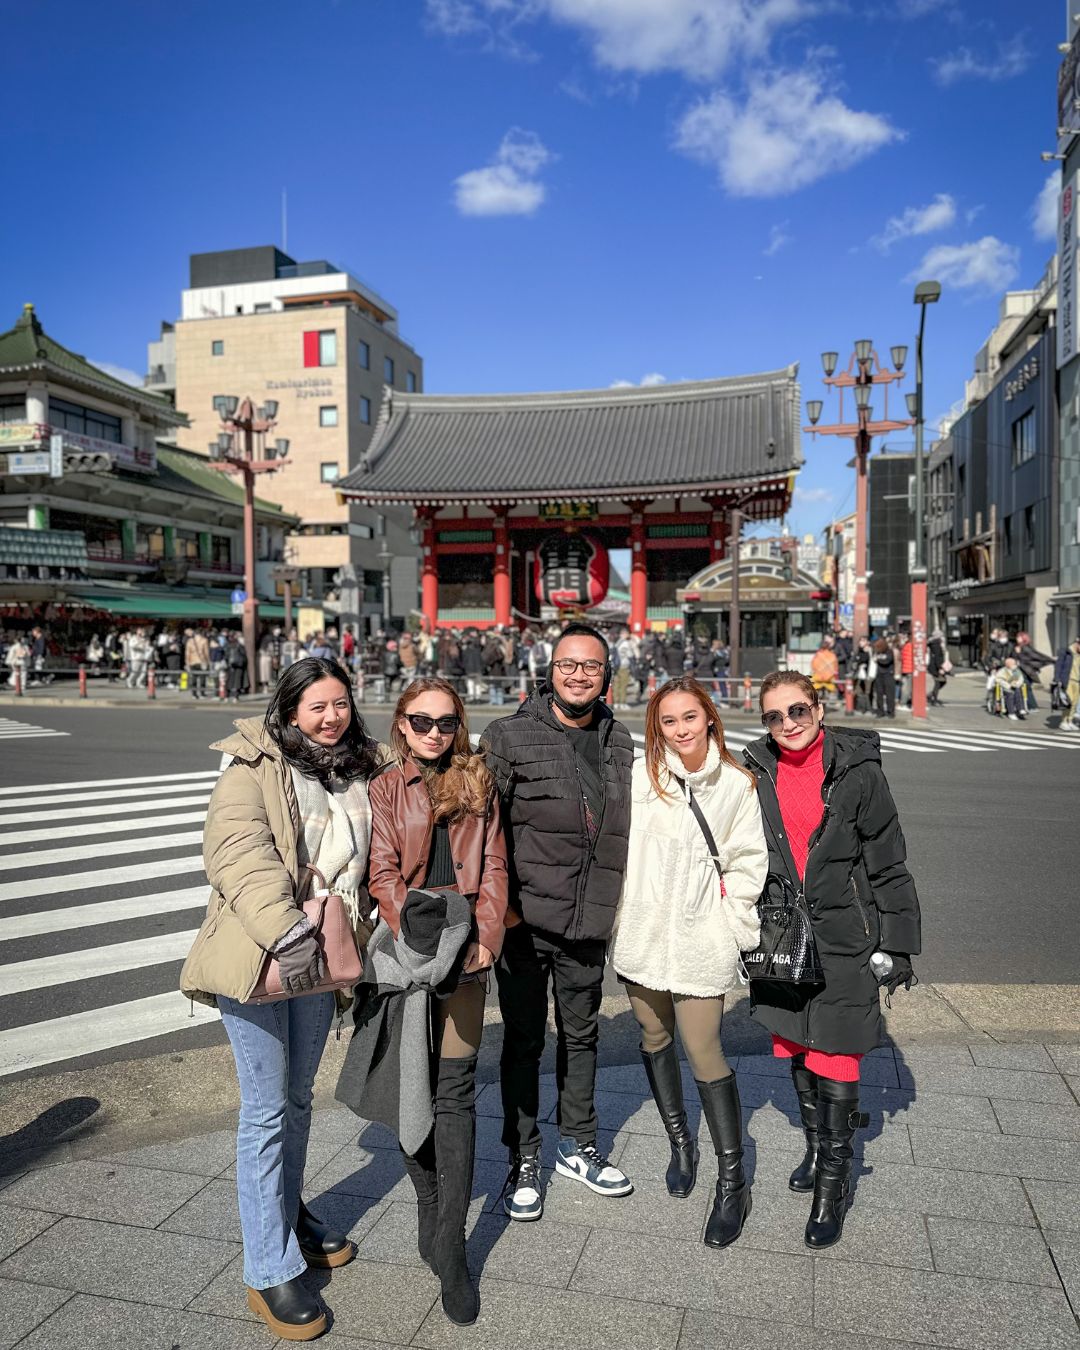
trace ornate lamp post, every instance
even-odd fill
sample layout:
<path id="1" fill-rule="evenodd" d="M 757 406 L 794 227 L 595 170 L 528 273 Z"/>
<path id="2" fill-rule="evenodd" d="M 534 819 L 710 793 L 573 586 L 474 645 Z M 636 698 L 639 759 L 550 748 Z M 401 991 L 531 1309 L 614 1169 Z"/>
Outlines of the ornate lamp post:
<path id="1" fill-rule="evenodd" d="M 867 464 L 873 436 L 906 429 L 912 425 L 912 421 L 890 419 L 888 413 L 888 386 L 903 379 L 903 368 L 907 355 L 906 346 L 891 347 L 892 368 L 882 365 L 871 340 L 858 340 L 846 369 L 837 375 L 838 352 L 822 353 L 825 385 L 839 391 L 839 421 L 818 426 L 824 404 L 819 400 L 808 400 L 806 407 L 810 423 L 804 430 L 814 435 L 821 434 L 853 438 L 855 446 L 856 488 L 855 583 L 853 633 L 855 642 L 869 635 L 869 616 L 867 562 L 867 535 L 868 513 Z M 875 386 L 883 386 L 884 404 L 882 418 L 875 420 L 871 399 Z M 853 391 L 855 421 L 844 421 L 844 392 L 847 388 Z"/>
<path id="2" fill-rule="evenodd" d="M 257 409 L 247 396 L 241 401 L 235 396 L 218 395 L 213 398 L 213 406 L 221 418 L 222 429 L 216 440 L 209 443 L 212 468 L 241 475 L 244 491 L 245 599 L 243 603 L 242 628 L 248 664 L 249 692 L 256 692 L 256 647 L 258 627 L 258 603 L 256 595 L 255 550 L 254 478 L 256 474 L 274 472 L 286 466 L 289 446 L 288 439 L 277 439 L 272 447 L 267 445 L 267 433 L 274 427 L 278 406 L 277 401 L 268 401 Z"/>

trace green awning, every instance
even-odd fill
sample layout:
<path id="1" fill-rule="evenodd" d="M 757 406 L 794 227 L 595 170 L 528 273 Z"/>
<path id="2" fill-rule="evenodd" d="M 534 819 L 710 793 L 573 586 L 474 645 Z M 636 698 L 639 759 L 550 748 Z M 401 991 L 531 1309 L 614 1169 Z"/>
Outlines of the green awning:
<path id="1" fill-rule="evenodd" d="M 97 594 L 85 592 L 78 597 L 84 603 L 120 617 L 207 619 L 234 619 L 230 599 L 202 596 L 190 596 L 174 593 L 158 595 L 134 594 Z M 258 611 L 261 618 L 272 619 L 285 619 L 284 605 L 270 602 L 260 602 Z"/>

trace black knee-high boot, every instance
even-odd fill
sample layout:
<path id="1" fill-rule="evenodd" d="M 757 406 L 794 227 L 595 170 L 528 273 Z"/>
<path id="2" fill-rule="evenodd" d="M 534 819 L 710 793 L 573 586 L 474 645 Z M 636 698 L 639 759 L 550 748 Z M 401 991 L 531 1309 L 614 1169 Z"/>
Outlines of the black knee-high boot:
<path id="1" fill-rule="evenodd" d="M 724 1247 L 738 1239 L 751 1208 L 751 1192 L 743 1170 L 743 1156 L 741 1107 L 735 1076 L 731 1075 L 709 1083 L 697 1082 L 702 1108 L 718 1160 L 719 1174 L 713 1208 L 707 1223 L 704 1239 L 705 1244 L 714 1247 Z"/>
<path id="2" fill-rule="evenodd" d="M 840 1082 L 818 1076 L 818 1150 L 812 1209 L 805 1231 L 805 1245 L 817 1249 L 828 1247 L 840 1241 L 849 1200 L 853 1152 L 852 1143 L 855 1130 L 868 1123 L 868 1116 L 858 1110 L 859 1082 Z"/>
<path id="3" fill-rule="evenodd" d="M 435 1155 L 434 1131 L 432 1132 L 413 1156 L 401 1150 L 407 1172 L 413 1185 L 417 1197 L 418 1211 L 418 1251 L 421 1258 L 437 1276 L 438 1272 L 434 1257 L 434 1248 L 438 1214 L 438 1176 Z"/>
<path id="4" fill-rule="evenodd" d="M 803 1160 L 790 1176 L 789 1188 L 796 1192 L 808 1192 L 813 1190 L 816 1171 L 818 1144 L 817 1126 L 818 1114 L 817 1075 L 805 1067 L 805 1055 L 801 1053 L 794 1056 L 791 1061 L 791 1074 L 798 1098 L 802 1125 L 806 1142 L 806 1150 Z"/>
<path id="5" fill-rule="evenodd" d="M 640 1049 L 651 1090 L 666 1130 L 671 1148 L 671 1159 L 665 1177 L 668 1193 L 677 1198 L 687 1198 L 695 1186 L 698 1161 L 698 1148 L 696 1140 L 689 1128 L 684 1103 L 680 1065 L 674 1042 L 658 1052 L 652 1053 Z"/>
<path id="6" fill-rule="evenodd" d="M 459 1325 L 469 1325 L 477 1319 L 480 1299 L 468 1272 L 465 1245 L 465 1228 L 472 1188 L 475 1148 L 475 1099 L 474 1088 L 477 1057 L 462 1059 L 440 1058 L 435 1099 L 435 1154 L 438 1178 L 438 1199 L 434 1254 L 435 1264 L 442 1288 L 442 1305 L 447 1318 Z"/>

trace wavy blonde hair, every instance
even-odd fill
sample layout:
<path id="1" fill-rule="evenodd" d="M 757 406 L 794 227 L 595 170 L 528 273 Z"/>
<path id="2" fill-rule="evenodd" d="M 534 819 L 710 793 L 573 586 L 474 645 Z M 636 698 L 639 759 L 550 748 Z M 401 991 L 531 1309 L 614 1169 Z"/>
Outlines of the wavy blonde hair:
<path id="1" fill-rule="evenodd" d="M 657 796 L 664 799 L 669 796 L 665 786 L 671 781 L 666 762 L 666 743 L 660 722 L 662 701 L 671 693 L 681 692 L 693 695 L 700 704 L 709 728 L 709 733 L 716 741 L 721 761 L 748 777 L 748 791 L 756 790 L 757 778 L 736 759 L 726 747 L 722 720 L 714 702 L 703 686 L 694 677 L 684 676 L 669 680 L 651 696 L 646 713 L 645 736 L 645 754 L 648 777 Z M 661 781 L 661 770 L 664 770 L 664 782 Z"/>
<path id="2" fill-rule="evenodd" d="M 424 774 L 432 807 L 434 821 L 457 821 L 469 815 L 483 816 L 487 812 L 494 790 L 494 779 L 481 755 L 472 750 L 464 707 L 455 688 L 443 678 L 425 677 L 413 682 L 400 696 L 394 712 L 390 736 L 391 746 L 399 763 L 403 764 L 412 756 L 408 743 L 398 724 L 414 701 L 424 692 L 439 692 L 449 697 L 460 722 L 450 749 L 448 766 L 442 774 Z"/>

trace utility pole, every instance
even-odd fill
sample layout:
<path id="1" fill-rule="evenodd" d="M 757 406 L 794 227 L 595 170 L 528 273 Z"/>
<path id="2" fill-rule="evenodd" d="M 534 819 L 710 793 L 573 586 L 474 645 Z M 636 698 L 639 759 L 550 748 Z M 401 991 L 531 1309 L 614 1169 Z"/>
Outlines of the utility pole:
<path id="1" fill-rule="evenodd" d="M 913 301 L 920 306 L 920 321 L 916 349 L 916 387 L 912 410 L 915 424 L 915 515 L 914 566 L 912 570 L 911 600 L 913 659 L 912 696 L 912 713 L 914 717 L 927 718 L 927 578 L 925 538 L 925 493 L 923 379 L 923 341 L 927 304 L 938 302 L 941 292 L 941 285 L 933 280 L 917 283 Z"/>
<path id="2" fill-rule="evenodd" d="M 729 620 L 729 647 L 730 651 L 729 672 L 731 679 L 737 679 L 740 673 L 741 620 L 740 599 L 740 545 L 743 512 L 740 504 L 730 511 L 730 539 L 729 550 L 731 561 L 731 596 Z"/>

